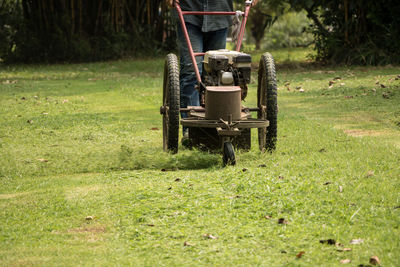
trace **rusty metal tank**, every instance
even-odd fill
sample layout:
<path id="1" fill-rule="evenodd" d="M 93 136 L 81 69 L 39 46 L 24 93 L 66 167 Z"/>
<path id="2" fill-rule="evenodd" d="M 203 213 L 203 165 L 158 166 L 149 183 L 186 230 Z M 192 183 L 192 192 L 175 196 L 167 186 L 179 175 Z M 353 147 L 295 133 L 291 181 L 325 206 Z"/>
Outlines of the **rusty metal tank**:
<path id="1" fill-rule="evenodd" d="M 240 120 L 241 116 L 241 88 L 237 86 L 209 86 L 206 88 L 205 99 L 205 118 L 211 120 L 220 120 L 218 119 L 228 120 L 230 115 L 232 115 L 232 121 Z"/>

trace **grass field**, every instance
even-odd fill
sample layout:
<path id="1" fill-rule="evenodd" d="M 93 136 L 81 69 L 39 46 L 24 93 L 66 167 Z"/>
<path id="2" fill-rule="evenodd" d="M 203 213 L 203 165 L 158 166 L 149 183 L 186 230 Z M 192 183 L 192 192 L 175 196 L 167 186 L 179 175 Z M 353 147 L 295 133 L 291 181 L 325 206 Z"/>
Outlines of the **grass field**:
<path id="1" fill-rule="evenodd" d="M 263 154 L 258 151 L 256 131 L 253 131 L 251 152 L 237 151 L 237 166 L 222 168 L 221 155 L 180 148 L 179 154 L 170 155 L 162 151 L 162 127 L 160 114 L 163 59 L 129 60 L 87 64 L 0 67 L 0 266 L 60 265 L 67 266 L 86 265 L 107 266 L 111 265 L 156 266 L 204 265 L 223 266 L 341 266 L 347 258 L 352 266 L 367 265 L 372 256 L 377 256 L 382 266 L 400 266 L 400 75 L 400 67 L 320 67 L 282 68 L 287 62 L 287 52 L 277 51 L 279 90 L 278 144 L 275 153 Z M 247 105 L 254 106 L 256 95 L 256 72 L 253 72 Z"/>

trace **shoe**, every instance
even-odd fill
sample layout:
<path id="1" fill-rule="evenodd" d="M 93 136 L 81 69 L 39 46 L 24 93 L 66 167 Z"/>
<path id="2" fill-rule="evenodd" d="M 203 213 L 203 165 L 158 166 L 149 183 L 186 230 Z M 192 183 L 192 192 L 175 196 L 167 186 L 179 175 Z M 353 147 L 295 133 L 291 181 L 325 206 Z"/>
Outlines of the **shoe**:
<path id="1" fill-rule="evenodd" d="M 190 144 L 189 133 L 188 129 L 185 129 L 183 132 L 183 136 L 181 140 L 182 145 L 186 147 L 190 147 Z"/>

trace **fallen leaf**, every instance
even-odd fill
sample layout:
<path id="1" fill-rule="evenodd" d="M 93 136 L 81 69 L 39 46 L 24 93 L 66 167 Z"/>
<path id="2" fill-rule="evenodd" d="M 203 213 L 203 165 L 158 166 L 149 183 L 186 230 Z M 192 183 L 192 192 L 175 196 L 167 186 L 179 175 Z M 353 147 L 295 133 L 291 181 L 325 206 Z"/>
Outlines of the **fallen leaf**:
<path id="1" fill-rule="evenodd" d="M 21 100 L 26 100 L 26 98 L 25 97 L 21 97 Z"/>
<path id="2" fill-rule="evenodd" d="M 342 193 L 343 191 L 343 187 L 341 186 L 339 186 L 339 192 Z"/>
<path id="3" fill-rule="evenodd" d="M 95 216 L 86 216 L 85 219 L 86 221 L 90 221 L 95 219 Z"/>
<path id="4" fill-rule="evenodd" d="M 296 89 L 299 90 L 303 88 L 301 86 L 297 86 Z"/>
<path id="5" fill-rule="evenodd" d="M 47 112 L 43 112 L 42 115 L 48 115 L 48 113 Z"/>
<path id="6" fill-rule="evenodd" d="M 369 261 L 370 264 L 374 265 L 378 265 L 378 266 L 380 265 L 380 261 L 378 257 L 376 256 L 372 256 Z"/>
<path id="7" fill-rule="evenodd" d="M 289 80 L 288 82 L 287 80 L 284 84 L 285 86 L 289 86 L 290 84 Z"/>
<path id="8" fill-rule="evenodd" d="M 264 218 L 269 220 L 269 219 L 273 218 L 269 215 L 265 215 Z"/>
<path id="9" fill-rule="evenodd" d="M 69 102 L 69 100 L 68 99 L 64 99 L 62 102 L 63 104 Z"/>
<path id="10" fill-rule="evenodd" d="M 339 261 L 341 262 L 339 263 L 346 264 L 351 263 L 351 260 L 349 259 L 344 259 Z"/>
<path id="11" fill-rule="evenodd" d="M 345 86 L 345 83 L 340 83 L 340 86 Z"/>
<path id="12" fill-rule="evenodd" d="M 156 225 L 152 224 L 147 224 L 147 226 L 154 227 Z"/>
<path id="13" fill-rule="evenodd" d="M 331 86 L 337 82 L 334 81 L 329 81 L 329 86 Z"/>
<path id="14" fill-rule="evenodd" d="M 339 77 L 335 77 L 335 78 L 332 79 L 334 80 L 341 80 L 343 78 Z"/>
<path id="15" fill-rule="evenodd" d="M 328 185 L 332 183 L 333 182 L 328 181 L 323 184 L 324 185 Z"/>
<path id="16" fill-rule="evenodd" d="M 344 96 L 345 99 L 349 99 L 354 97 L 353 96 Z"/>
<path id="17" fill-rule="evenodd" d="M 301 258 L 305 253 L 305 251 L 300 251 L 296 256 L 297 258 Z"/>
<path id="18" fill-rule="evenodd" d="M 32 124 L 33 122 L 33 120 L 27 120 L 27 123 Z"/>
<path id="19" fill-rule="evenodd" d="M 149 130 L 159 130 L 159 128 L 155 127 L 154 127 Z"/>
<path id="20" fill-rule="evenodd" d="M 210 239 L 218 239 L 218 237 L 214 236 L 211 234 L 203 234 L 203 237 Z"/>
<path id="21" fill-rule="evenodd" d="M 257 167 L 267 167 L 266 164 L 262 164 Z"/>
<path id="22" fill-rule="evenodd" d="M 388 92 L 383 92 L 382 95 L 383 98 L 388 99 L 390 96 Z"/>
<path id="23" fill-rule="evenodd" d="M 187 241 L 185 241 L 184 244 L 184 246 L 192 246 L 192 244 L 191 244 Z"/>
<path id="24" fill-rule="evenodd" d="M 178 182 L 182 180 L 179 178 L 177 178 L 173 181 Z"/>
<path id="25" fill-rule="evenodd" d="M 364 242 L 364 240 L 362 239 L 354 239 L 350 241 L 350 244 L 360 244 Z"/>
<path id="26" fill-rule="evenodd" d="M 320 240 L 319 242 L 322 244 L 335 245 L 336 244 L 336 240 L 332 239 L 329 239 L 325 240 Z"/>
<path id="27" fill-rule="evenodd" d="M 327 151 L 325 150 L 327 149 L 323 148 L 319 150 L 320 153 L 325 152 Z"/>
<path id="28" fill-rule="evenodd" d="M 279 218 L 278 220 L 278 224 L 289 224 L 289 222 L 283 218 Z"/>
<path id="29" fill-rule="evenodd" d="M 383 84 L 380 84 L 381 89 L 382 88 L 386 88 L 387 87 Z"/>
<path id="30" fill-rule="evenodd" d="M 286 254 L 287 252 L 288 251 L 282 250 L 281 249 L 281 253 Z"/>
<path id="31" fill-rule="evenodd" d="M 306 91 L 302 88 L 300 88 L 299 91 L 300 92 L 302 93 Z"/>
<path id="32" fill-rule="evenodd" d="M 242 172 L 245 172 L 249 169 L 245 168 L 244 168 L 243 167 Z"/>
<path id="33" fill-rule="evenodd" d="M 283 180 L 284 178 L 284 176 L 279 176 L 278 179 Z"/>
<path id="34" fill-rule="evenodd" d="M 40 158 L 36 160 L 39 160 L 37 161 L 44 162 L 48 162 L 48 160 L 46 159 Z"/>
<path id="35" fill-rule="evenodd" d="M 347 252 L 353 250 L 350 248 L 340 248 L 342 249 L 337 249 L 338 252 Z"/>
<path id="36" fill-rule="evenodd" d="M 365 177 L 369 178 L 367 177 L 370 177 L 374 176 L 374 171 L 371 170 L 367 172 L 365 176 Z"/>

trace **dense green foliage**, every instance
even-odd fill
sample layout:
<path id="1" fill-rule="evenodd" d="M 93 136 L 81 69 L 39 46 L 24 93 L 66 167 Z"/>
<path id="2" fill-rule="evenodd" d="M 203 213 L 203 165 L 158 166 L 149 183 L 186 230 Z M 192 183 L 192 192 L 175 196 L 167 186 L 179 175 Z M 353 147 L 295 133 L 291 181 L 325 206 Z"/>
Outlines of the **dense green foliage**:
<path id="1" fill-rule="evenodd" d="M 172 51 L 175 47 L 175 33 L 171 13 L 164 0 L 40 0 L 0 0 L 0 59 L 10 62 L 82 61 L 118 58 L 128 55 L 153 54 L 164 49 Z M 257 49 L 271 45 L 271 37 L 274 46 L 285 46 L 302 45 L 306 42 L 298 35 L 304 27 L 303 22 L 289 21 L 296 18 L 284 15 L 291 8 L 298 11 L 305 10 L 312 23 L 309 31 L 313 33 L 317 55 L 316 59 L 320 62 L 354 64 L 381 64 L 400 63 L 400 9 L 400 2 L 396 0 L 375 1 L 371 0 L 324 0 L 320 1 L 304 0 L 262 0 L 253 8 L 249 18 L 248 31 L 252 38 L 247 39 L 254 41 Z M 269 32 L 267 44 L 263 44 L 264 35 L 279 17 L 289 20 Z M 243 1 L 235 0 L 237 7 L 243 6 Z"/>
<path id="2" fill-rule="evenodd" d="M 174 41 L 174 31 L 169 19 L 170 15 L 165 1 L 159 0 L 146 1 L 124 0 L 86 0 L 54 0 L 34 1 L 24 0 L 20 1 L 4 0 L 0 7 L 0 41 L 2 45 L 0 52 L 0 58 L 9 61 L 36 62 L 51 61 L 81 61 L 106 59 L 141 53 L 153 54 Z"/>
<path id="3" fill-rule="evenodd" d="M 381 1 L 367 0 L 360 0 L 354 1 L 344 0 L 325 0 L 321 1 L 303 0 L 289 0 L 293 7 L 306 10 L 309 16 L 313 21 L 313 31 L 317 53 L 317 60 L 331 63 L 362 64 L 379 64 L 400 63 L 400 16 L 400 2 L 396 0 L 385 0 Z"/>
<path id="4" fill-rule="evenodd" d="M 266 49 L 269 48 L 280 48 L 303 47 L 307 47 L 313 43 L 313 38 L 312 34 L 306 31 L 309 26 L 311 22 L 307 17 L 305 11 L 299 12 L 288 12 L 279 17 L 277 20 L 266 33 L 264 38 L 262 48 Z"/>

